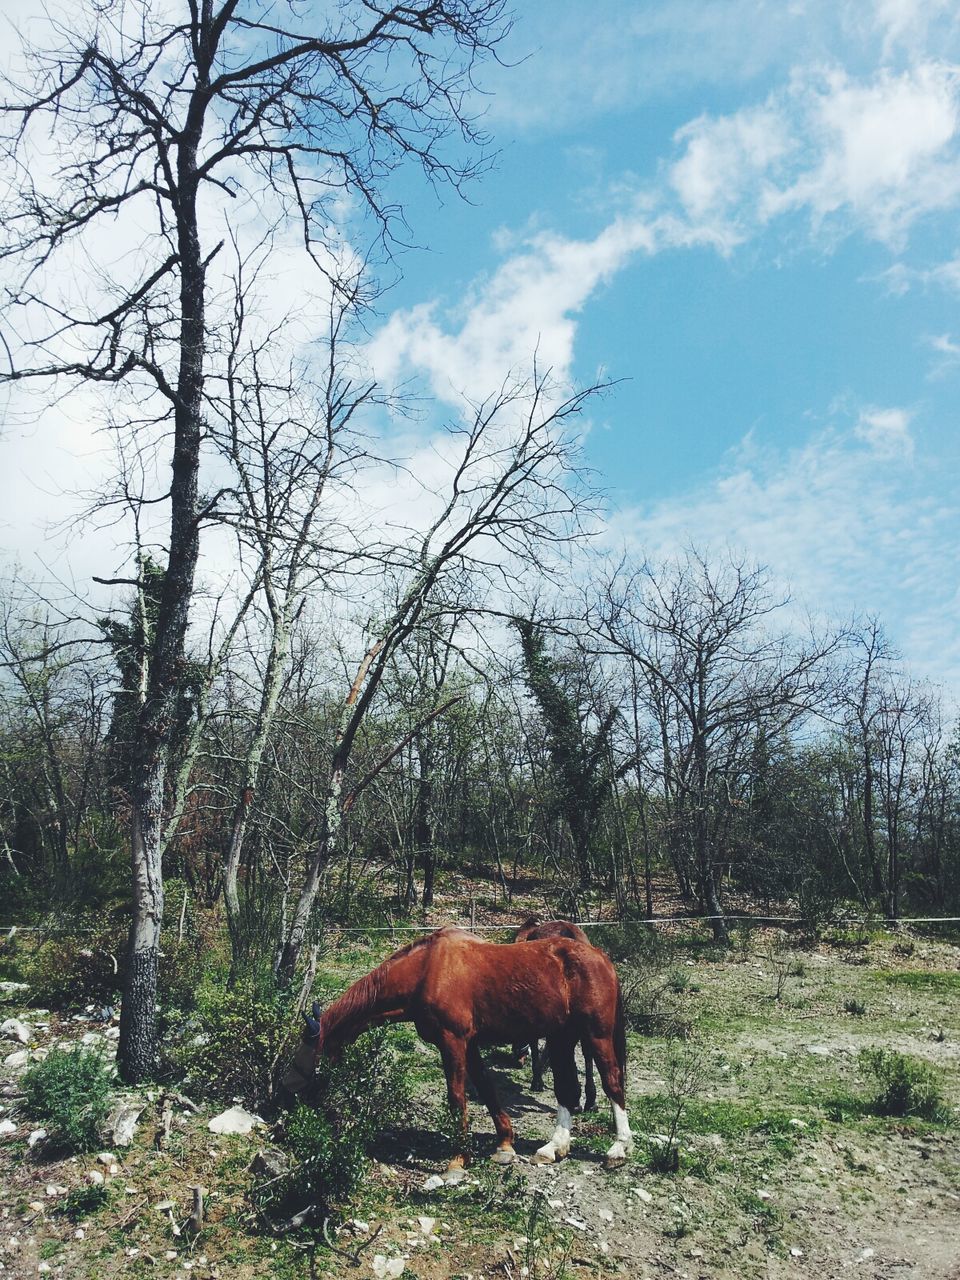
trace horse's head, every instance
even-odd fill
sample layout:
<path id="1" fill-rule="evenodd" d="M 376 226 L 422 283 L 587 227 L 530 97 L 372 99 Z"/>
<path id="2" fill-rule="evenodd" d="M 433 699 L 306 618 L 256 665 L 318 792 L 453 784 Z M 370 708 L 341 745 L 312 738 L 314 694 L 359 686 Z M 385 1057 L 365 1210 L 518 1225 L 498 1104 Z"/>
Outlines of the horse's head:
<path id="1" fill-rule="evenodd" d="M 321 1009 L 318 1001 L 313 1001 L 311 1015 L 303 1013 L 304 1027 L 297 1050 L 282 1080 L 283 1086 L 290 1092 L 298 1096 L 308 1090 L 313 1081 L 318 1053 L 321 1051 Z"/>

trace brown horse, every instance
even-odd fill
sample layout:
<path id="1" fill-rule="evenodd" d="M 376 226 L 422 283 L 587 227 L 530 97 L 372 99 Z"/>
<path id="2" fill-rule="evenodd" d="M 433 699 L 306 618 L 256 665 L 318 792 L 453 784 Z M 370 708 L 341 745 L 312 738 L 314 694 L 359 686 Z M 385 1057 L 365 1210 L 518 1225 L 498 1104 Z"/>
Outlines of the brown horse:
<path id="1" fill-rule="evenodd" d="M 624 1163 L 633 1144 L 625 1107 L 624 1078 L 626 1054 L 625 1028 L 618 978 L 609 958 L 590 945 L 555 937 L 518 946 L 486 942 L 458 928 L 447 927 L 402 948 L 349 988 L 322 1013 L 315 1004 L 313 1019 L 307 1016 L 303 1042 L 284 1083 L 297 1094 L 309 1087 L 320 1053 L 335 1058 L 367 1028 L 393 1020 L 412 1021 L 421 1038 L 440 1049 L 450 1105 L 459 1121 L 460 1149 L 449 1167 L 462 1167 L 469 1159 L 466 1096 L 468 1074 L 493 1120 L 498 1140 L 494 1160 L 503 1164 L 514 1160 L 514 1132 L 480 1056 L 480 1046 L 546 1038 L 550 1053 L 558 1108 L 555 1132 L 533 1157 L 537 1163 L 550 1163 L 569 1154 L 571 1114 L 580 1097 L 573 1046 L 585 1040 L 598 1067 L 603 1088 L 612 1105 L 616 1139 L 606 1154 L 609 1168 Z"/>
<path id="2" fill-rule="evenodd" d="M 563 920 L 540 922 L 536 916 L 530 916 L 518 929 L 513 941 L 517 943 L 540 940 L 552 937 L 565 937 L 591 946 L 588 935 L 576 924 Z M 549 1060 L 548 1050 L 540 1048 L 539 1040 L 533 1039 L 529 1044 L 532 1072 L 531 1086 L 534 1091 L 542 1091 L 545 1087 L 543 1072 Z M 585 1076 L 585 1092 L 583 1112 L 595 1110 L 597 1103 L 597 1095 L 593 1069 L 593 1060 L 588 1043 L 584 1040 L 581 1046 L 584 1058 Z M 513 1045 L 514 1059 L 519 1062 L 524 1061 L 526 1045 Z"/>

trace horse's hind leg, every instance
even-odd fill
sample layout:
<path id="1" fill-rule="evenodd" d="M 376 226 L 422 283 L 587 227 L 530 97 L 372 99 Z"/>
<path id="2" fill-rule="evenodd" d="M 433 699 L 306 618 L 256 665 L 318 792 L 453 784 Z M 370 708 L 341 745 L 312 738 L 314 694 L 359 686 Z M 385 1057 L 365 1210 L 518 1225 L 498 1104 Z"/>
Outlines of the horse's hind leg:
<path id="1" fill-rule="evenodd" d="M 595 1110 L 597 1105 L 597 1095 L 594 1071 L 594 1059 L 588 1042 L 585 1037 L 581 1046 L 584 1058 L 585 1072 L 585 1083 L 583 1112 L 589 1112 Z"/>
<path id="2" fill-rule="evenodd" d="M 599 1037 L 589 1036 L 584 1039 L 596 1064 L 604 1091 L 611 1102 L 615 1132 L 615 1140 L 605 1155 L 607 1168 L 614 1168 L 624 1163 L 632 1150 L 633 1141 L 626 1110 L 624 1082 L 624 1072 L 616 1053 L 612 1036 Z"/>
<path id="3" fill-rule="evenodd" d="M 498 1163 L 510 1163 L 515 1159 L 513 1129 L 509 1117 L 502 1109 L 495 1087 L 483 1061 L 476 1042 L 472 1041 L 467 1047 L 466 1064 L 471 1079 L 483 1104 L 487 1107 L 495 1126 L 497 1137 L 497 1149 L 492 1159 Z"/>
<path id="4" fill-rule="evenodd" d="M 445 1036 L 439 1045 L 447 1083 L 448 1102 L 452 1113 L 458 1125 L 459 1152 L 453 1156 L 448 1165 L 448 1171 L 468 1165 L 470 1161 L 466 1091 L 467 1068 L 466 1063 L 466 1047 L 464 1042 L 452 1036 Z"/>
<path id="5" fill-rule="evenodd" d="M 572 1114 L 579 1102 L 580 1089 L 574 1052 L 575 1041 L 568 1036 L 553 1036 L 547 1039 L 552 1066 L 555 1092 L 558 1105 L 555 1130 L 549 1142 L 536 1151 L 533 1162 L 540 1164 L 550 1163 L 563 1158 L 569 1154 L 571 1137 L 570 1131 Z"/>
<path id="6" fill-rule="evenodd" d="M 541 1048 L 539 1039 L 533 1038 L 530 1043 L 532 1068 L 531 1087 L 533 1091 L 543 1091 L 545 1087 L 543 1072 L 549 1061 L 549 1053 L 546 1044 Z"/>

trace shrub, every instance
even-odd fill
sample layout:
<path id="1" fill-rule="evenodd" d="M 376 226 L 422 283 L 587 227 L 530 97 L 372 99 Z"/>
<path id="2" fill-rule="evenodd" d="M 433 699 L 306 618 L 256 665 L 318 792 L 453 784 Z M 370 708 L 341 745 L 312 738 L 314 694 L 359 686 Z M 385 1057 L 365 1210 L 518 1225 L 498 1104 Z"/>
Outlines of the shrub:
<path id="1" fill-rule="evenodd" d="M 858 999 L 851 998 L 846 1000 L 843 1007 L 845 1012 L 854 1016 L 864 1016 L 866 1013 L 866 1004 Z"/>
<path id="2" fill-rule="evenodd" d="M 165 1068 L 189 1084 L 191 1092 L 210 1099 L 230 1101 L 238 1097 L 254 1107 L 274 1100 L 290 1037 L 295 1030 L 291 1016 L 291 995 L 268 980 L 257 982 L 250 978 L 229 989 L 208 981 L 198 991 L 195 1014 L 181 1031 L 187 1037 L 169 1051 Z"/>
<path id="3" fill-rule="evenodd" d="M 31 988 L 31 997 L 35 1003 L 56 1009 L 81 1007 L 89 1003 L 114 1004 L 122 985 L 120 972 L 125 946 L 124 930 L 118 927 L 107 927 L 77 935 L 61 934 L 44 940 L 24 965 L 24 976 Z"/>
<path id="4" fill-rule="evenodd" d="M 81 1184 L 69 1192 L 63 1203 L 62 1212 L 72 1221 L 76 1222 L 98 1211 L 105 1206 L 111 1196 L 108 1187 L 102 1184 Z"/>
<path id="5" fill-rule="evenodd" d="M 100 1131 L 106 1119 L 111 1088 L 111 1069 L 98 1052 L 78 1047 L 70 1050 L 52 1049 L 46 1058 L 24 1073 L 23 1086 L 28 1111 L 34 1117 L 49 1126 L 51 1143 L 73 1153 L 87 1151 L 98 1145 Z"/>
<path id="6" fill-rule="evenodd" d="M 410 1037 L 401 1029 L 378 1028 L 363 1036 L 359 1043 L 348 1048 L 339 1064 L 320 1058 L 315 1090 L 316 1106 L 298 1105 L 285 1124 L 285 1140 L 298 1165 L 284 1178 L 255 1197 L 264 1211 L 313 1204 L 321 1214 L 345 1205 L 355 1193 L 363 1177 L 374 1142 L 384 1129 L 401 1121 L 410 1111 L 410 1091 L 403 1045 Z"/>
<path id="7" fill-rule="evenodd" d="M 940 1119 L 944 1112 L 944 1104 L 937 1075 L 929 1065 L 901 1053 L 882 1049 L 864 1049 L 859 1057 L 871 1075 L 875 1077 L 880 1087 L 872 1105 L 876 1114 L 892 1116 L 914 1116 L 930 1120 Z"/>

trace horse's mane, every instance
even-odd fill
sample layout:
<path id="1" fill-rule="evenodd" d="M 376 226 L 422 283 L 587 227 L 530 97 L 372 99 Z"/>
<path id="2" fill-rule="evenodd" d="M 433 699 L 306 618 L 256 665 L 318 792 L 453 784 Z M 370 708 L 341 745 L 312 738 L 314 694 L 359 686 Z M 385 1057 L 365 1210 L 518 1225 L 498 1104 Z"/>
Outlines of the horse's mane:
<path id="1" fill-rule="evenodd" d="M 380 996 L 386 976 L 395 962 L 431 944 L 435 934 L 406 944 L 390 955 L 373 970 L 353 983 L 334 1001 L 330 1004 L 325 1012 L 326 1020 L 335 1026 L 339 1026 L 369 1012 Z"/>

